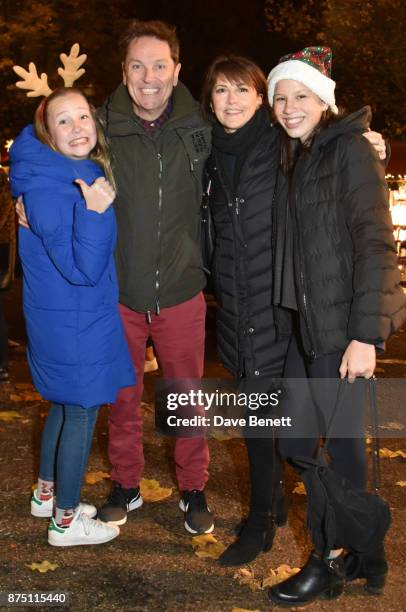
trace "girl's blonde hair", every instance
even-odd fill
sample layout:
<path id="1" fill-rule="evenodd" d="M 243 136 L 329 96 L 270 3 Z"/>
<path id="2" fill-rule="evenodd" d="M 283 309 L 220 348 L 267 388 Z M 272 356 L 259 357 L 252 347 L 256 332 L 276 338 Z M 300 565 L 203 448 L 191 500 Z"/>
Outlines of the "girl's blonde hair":
<path id="1" fill-rule="evenodd" d="M 69 88 L 59 88 L 55 90 L 47 97 L 42 100 L 35 113 L 34 122 L 34 126 L 37 137 L 43 143 L 49 146 L 53 150 L 57 151 L 49 132 L 48 121 L 48 109 L 51 102 L 56 99 L 73 93 L 81 96 L 87 101 L 86 97 L 80 89 L 71 87 Z M 95 124 L 97 137 L 96 145 L 89 154 L 89 158 L 101 166 L 108 180 L 115 190 L 116 187 L 111 164 L 108 145 L 102 128 L 96 117 L 94 107 L 88 104 Z"/>

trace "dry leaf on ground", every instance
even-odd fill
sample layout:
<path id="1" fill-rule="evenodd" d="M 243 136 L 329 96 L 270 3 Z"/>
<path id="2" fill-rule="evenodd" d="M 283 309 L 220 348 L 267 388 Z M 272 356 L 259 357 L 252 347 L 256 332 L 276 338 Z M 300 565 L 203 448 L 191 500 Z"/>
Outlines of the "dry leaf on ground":
<path id="1" fill-rule="evenodd" d="M 36 563 L 34 562 L 29 565 L 27 563 L 26 567 L 27 567 L 33 571 L 37 570 L 41 573 L 45 573 L 49 571 L 53 571 L 57 569 L 59 567 L 57 564 L 53 564 L 46 560 L 40 563 Z"/>
<path id="2" fill-rule="evenodd" d="M 250 610 L 237 607 L 233 607 L 235 608 L 232 608 L 232 612 L 261 612 L 261 611 L 257 609 L 255 610 Z"/>
<path id="3" fill-rule="evenodd" d="M 406 487 L 406 481 L 398 481 L 397 480 L 396 485 L 402 487 Z"/>
<path id="4" fill-rule="evenodd" d="M 218 559 L 219 557 L 224 551 L 226 547 L 220 542 L 211 534 L 203 534 L 192 538 L 192 546 L 196 555 L 201 558 L 209 558 Z"/>
<path id="5" fill-rule="evenodd" d="M 275 569 L 270 571 L 270 574 L 263 579 L 261 584 L 261 588 L 264 589 L 279 583 L 282 582 L 300 571 L 300 568 L 292 568 L 286 564 L 282 564 Z"/>
<path id="6" fill-rule="evenodd" d="M 404 429 L 404 425 L 402 423 L 396 422 L 389 422 L 378 426 L 380 429 L 389 430 L 394 430 L 401 431 Z"/>
<path id="7" fill-rule="evenodd" d="M 393 458 L 400 457 L 406 459 L 406 452 L 400 450 L 394 451 L 391 450 L 387 448 L 381 448 L 379 452 L 380 453 L 380 457 L 387 458 Z"/>
<path id="8" fill-rule="evenodd" d="M 306 491 L 303 482 L 297 482 L 295 487 L 292 492 L 300 495 L 306 495 Z"/>
<path id="9" fill-rule="evenodd" d="M 16 389 L 29 390 L 34 390 L 34 388 L 32 384 L 28 383 L 15 383 L 15 385 L 14 385 Z"/>
<path id="10" fill-rule="evenodd" d="M 227 429 L 223 431 L 219 429 L 214 429 L 214 430 L 210 432 L 210 437 L 215 439 L 219 441 L 224 441 L 229 440 L 233 437 L 228 433 Z"/>
<path id="11" fill-rule="evenodd" d="M 140 490 L 143 500 L 147 502 L 151 502 L 160 501 L 167 498 L 171 496 L 172 492 L 172 488 L 167 488 L 161 487 L 160 483 L 155 480 L 141 479 L 140 486 Z"/>
<path id="12" fill-rule="evenodd" d="M 237 580 L 240 584 L 245 585 L 249 587 L 251 591 L 256 591 L 261 589 L 261 581 L 255 578 L 254 571 L 250 568 L 244 567 L 237 570 L 234 574 L 233 578 Z"/>
<path id="13" fill-rule="evenodd" d="M 98 471 L 96 472 L 88 472 L 85 477 L 85 483 L 88 484 L 92 485 L 104 479 L 109 479 L 111 475 L 107 473 L 102 471 Z"/>
<path id="14" fill-rule="evenodd" d="M 23 400 L 23 397 L 20 395 L 16 395 L 18 394 L 11 393 L 9 396 L 9 400 L 12 402 L 19 402 Z"/>
<path id="15" fill-rule="evenodd" d="M 25 417 L 16 411 L 12 410 L 8 411 L 0 411 L 0 421 L 12 421 L 16 419 L 22 419 Z"/>

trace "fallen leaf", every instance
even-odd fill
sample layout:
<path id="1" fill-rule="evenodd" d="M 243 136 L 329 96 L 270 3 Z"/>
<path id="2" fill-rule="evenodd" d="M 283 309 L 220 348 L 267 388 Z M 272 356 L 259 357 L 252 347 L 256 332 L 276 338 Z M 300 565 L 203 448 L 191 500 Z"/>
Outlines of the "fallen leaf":
<path id="1" fill-rule="evenodd" d="M 211 534 L 205 534 L 192 537 L 192 546 L 196 555 L 201 558 L 209 558 L 218 559 L 219 557 L 224 551 L 226 547 L 220 542 Z"/>
<path id="2" fill-rule="evenodd" d="M 387 423 L 379 426 L 380 429 L 389 430 L 396 430 L 400 431 L 404 429 L 404 427 L 402 423 L 396 422 L 389 422 Z"/>
<path id="3" fill-rule="evenodd" d="M 366 444 L 368 445 L 372 444 L 372 439 L 369 437 L 367 437 L 366 440 Z"/>
<path id="4" fill-rule="evenodd" d="M 231 437 L 227 431 L 223 431 L 218 429 L 214 429 L 214 430 L 210 432 L 210 437 L 215 439 L 219 441 L 224 441 L 229 440 L 232 438 Z"/>
<path id="5" fill-rule="evenodd" d="M 21 414 L 16 411 L 12 410 L 8 411 L 0 411 L 0 421 L 11 421 L 15 419 L 22 419 L 23 417 Z"/>
<path id="6" fill-rule="evenodd" d="M 406 481 L 399 481 L 395 483 L 397 484 L 396 485 L 400 486 L 401 487 L 406 487 Z"/>
<path id="7" fill-rule="evenodd" d="M 34 391 L 27 393 L 27 392 L 23 394 L 22 399 L 25 401 L 36 401 L 43 400 L 42 396 L 37 392 L 35 391 Z"/>
<path id="8" fill-rule="evenodd" d="M 9 399 L 9 400 L 13 402 L 17 402 L 22 401 L 23 398 L 19 395 L 14 394 L 10 394 Z"/>
<path id="9" fill-rule="evenodd" d="M 57 564 L 53 564 L 46 560 L 39 563 L 32 562 L 31 565 L 26 565 L 26 568 L 27 567 L 33 571 L 37 570 L 41 573 L 47 573 L 48 571 L 52 571 L 56 570 L 59 566 Z"/>
<path id="10" fill-rule="evenodd" d="M 85 477 L 85 483 L 88 484 L 92 485 L 104 479 L 109 479 L 111 475 L 107 473 L 102 471 L 98 471 L 96 472 L 88 472 Z"/>
<path id="11" fill-rule="evenodd" d="M 234 607 L 233 609 L 232 607 L 232 612 L 261 612 L 261 611 L 257 609 L 255 610 L 250 610 L 237 607 L 238 608 Z"/>
<path id="12" fill-rule="evenodd" d="M 16 389 L 31 390 L 35 389 L 34 388 L 32 384 L 28 383 L 16 383 L 15 386 Z"/>
<path id="13" fill-rule="evenodd" d="M 270 574 L 263 579 L 261 584 L 261 588 L 264 589 L 267 587 L 280 583 L 299 572 L 301 568 L 291 568 L 288 564 L 283 564 L 278 566 L 275 570 L 271 569 Z"/>
<path id="14" fill-rule="evenodd" d="M 141 479 L 140 485 L 140 489 L 141 495 L 144 501 L 153 502 L 160 501 L 167 498 L 171 496 L 173 489 L 161 487 L 160 483 L 155 480 Z"/>
<path id="15" fill-rule="evenodd" d="M 306 495 L 306 491 L 303 482 L 297 482 L 295 487 L 292 492 L 300 495 Z"/>
<path id="16" fill-rule="evenodd" d="M 20 422 L 23 424 L 27 424 L 31 422 L 31 419 L 22 419 Z"/>
<path id="17" fill-rule="evenodd" d="M 380 457 L 387 458 L 393 458 L 400 457 L 406 459 L 406 452 L 400 450 L 394 451 L 391 450 L 387 448 L 383 448 L 379 449 Z"/>
<path id="18" fill-rule="evenodd" d="M 233 577 L 241 584 L 249 587 L 251 591 L 256 591 L 261 589 L 261 581 L 255 578 L 254 571 L 250 568 L 243 568 L 245 567 L 239 569 L 235 572 Z"/>

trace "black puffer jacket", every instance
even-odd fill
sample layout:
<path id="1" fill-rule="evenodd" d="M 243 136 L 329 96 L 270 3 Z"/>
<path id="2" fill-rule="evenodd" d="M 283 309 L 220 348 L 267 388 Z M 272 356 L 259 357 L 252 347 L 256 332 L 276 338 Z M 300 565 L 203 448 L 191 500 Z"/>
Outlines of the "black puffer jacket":
<path id="1" fill-rule="evenodd" d="M 401 287 L 391 219 L 389 211 L 384 168 L 369 143 L 361 135 L 369 125 L 370 111 L 367 107 L 333 124 L 315 137 L 310 151 L 302 154 L 297 163 L 293 174 L 289 198 L 294 230 L 294 255 L 298 305 L 301 321 L 301 333 L 306 353 L 312 358 L 344 350 L 352 339 L 378 345 L 387 339 L 405 320 L 405 298 Z M 278 202 L 279 227 L 286 202 L 286 193 Z M 281 246 L 279 239 L 275 261 L 280 258 Z M 278 271 L 275 275 L 277 284 Z"/>
<path id="2" fill-rule="evenodd" d="M 279 158 L 278 133 L 266 117 L 260 138 L 247 154 L 241 169 L 237 186 L 234 191 L 230 188 L 219 163 L 219 154 L 214 146 L 208 165 L 208 171 L 211 181 L 210 208 L 213 216 L 216 234 L 216 244 L 213 268 L 213 277 L 218 304 L 217 325 L 218 353 L 225 367 L 237 377 L 251 378 L 280 376 L 287 348 L 287 340 L 281 337 L 289 334 L 290 328 L 287 319 L 280 320 L 281 338 L 276 341 L 275 315 L 272 303 L 272 204 Z"/>

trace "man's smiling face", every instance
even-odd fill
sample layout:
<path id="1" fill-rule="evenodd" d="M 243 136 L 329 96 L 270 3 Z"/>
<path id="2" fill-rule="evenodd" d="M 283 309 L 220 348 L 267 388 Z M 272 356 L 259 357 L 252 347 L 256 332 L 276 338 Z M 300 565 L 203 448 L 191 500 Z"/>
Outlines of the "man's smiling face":
<path id="1" fill-rule="evenodd" d="M 170 48 L 167 42 L 148 36 L 143 36 L 132 41 L 128 46 L 126 58 L 123 64 L 123 82 L 126 86 L 133 103 L 134 112 L 143 119 L 152 121 L 160 116 L 165 109 L 172 94 L 173 88 L 177 84 L 179 72 L 181 67 L 180 63 L 176 64 L 171 56 Z"/>

